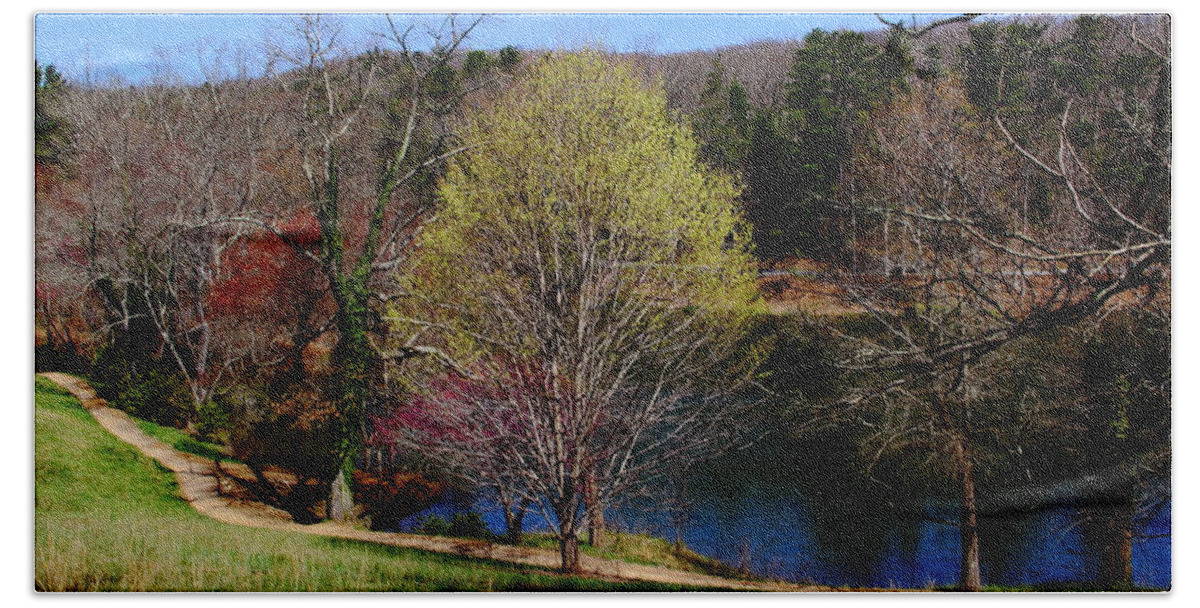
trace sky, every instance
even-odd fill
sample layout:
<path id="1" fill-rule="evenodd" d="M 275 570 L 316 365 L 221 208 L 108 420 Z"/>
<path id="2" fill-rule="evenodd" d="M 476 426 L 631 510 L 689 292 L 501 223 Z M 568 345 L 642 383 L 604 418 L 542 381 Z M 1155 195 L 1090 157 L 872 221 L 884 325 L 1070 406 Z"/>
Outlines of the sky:
<path id="1" fill-rule="evenodd" d="M 41 64 L 52 64 L 73 81 L 103 84 L 115 77 L 137 84 L 171 73 L 190 81 L 202 81 L 204 72 L 216 69 L 228 72 L 241 62 L 253 76 L 261 70 L 267 40 L 286 41 L 292 14 L 265 13 L 39 13 L 34 18 L 35 57 Z M 813 28 L 867 31 L 884 27 L 873 13 L 489 13 L 471 35 L 467 47 L 494 50 L 510 44 L 522 49 L 569 49 L 595 45 L 615 51 L 672 52 L 712 49 L 759 40 L 801 40 Z M 341 24 L 344 44 L 355 49 L 370 48 L 387 25 L 381 13 L 333 14 Z M 436 27 L 446 16 L 437 14 L 394 14 L 397 23 L 413 22 Z M 928 23 L 940 15 L 928 14 L 886 14 L 887 19 Z M 460 23 L 469 22 L 477 15 L 459 15 Z"/>

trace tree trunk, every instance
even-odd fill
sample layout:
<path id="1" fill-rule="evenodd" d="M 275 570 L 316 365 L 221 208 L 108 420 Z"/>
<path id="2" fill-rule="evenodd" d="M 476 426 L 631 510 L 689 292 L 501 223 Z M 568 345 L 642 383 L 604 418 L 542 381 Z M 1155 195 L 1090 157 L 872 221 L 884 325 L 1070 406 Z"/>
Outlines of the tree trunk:
<path id="1" fill-rule="evenodd" d="M 589 515 L 588 536 L 589 544 L 594 547 L 601 547 L 605 545 L 607 541 L 606 526 L 602 506 L 592 511 Z"/>
<path id="2" fill-rule="evenodd" d="M 332 274 L 327 274 L 332 285 L 338 307 L 337 313 L 338 341 L 332 356 L 335 375 L 333 382 L 336 392 L 332 397 L 336 405 L 339 438 L 336 455 L 340 462 L 340 469 L 331 489 L 328 513 L 331 519 L 342 522 L 356 517 L 353 501 L 351 485 L 356 458 L 362 453 L 365 415 L 369 381 L 375 365 L 375 354 L 367 338 L 368 312 L 364 287 L 360 281 L 342 278 L 334 279 Z"/>
<path id="3" fill-rule="evenodd" d="M 1133 503 L 1116 505 L 1103 514 L 1104 519 L 1102 532 L 1103 536 L 1097 582 L 1105 589 L 1127 589 L 1132 587 L 1132 569 Z"/>
<path id="4" fill-rule="evenodd" d="M 577 533 L 574 531 L 564 534 L 559 538 L 560 544 L 561 566 L 562 571 L 566 573 L 576 573 L 580 572 L 579 557 L 579 542 Z"/>
<path id="5" fill-rule="evenodd" d="M 344 464 L 340 469 L 330 488 L 330 495 L 327 507 L 327 515 L 329 519 L 336 521 L 350 521 L 356 518 L 352 490 L 349 480 L 349 472 L 353 469 Z"/>
<path id="6" fill-rule="evenodd" d="M 593 547 L 601 547 L 606 542 L 604 508 L 603 504 L 598 500 L 595 478 L 594 474 L 590 474 L 585 485 L 585 503 L 587 511 L 588 531 L 588 542 Z"/>
<path id="7" fill-rule="evenodd" d="M 523 520 L 525 513 L 525 508 L 514 508 L 512 500 L 502 501 L 505 520 L 505 542 L 512 545 L 520 545 L 523 539 Z"/>
<path id="8" fill-rule="evenodd" d="M 960 588 L 964 591 L 982 591 L 980 560 L 980 553 L 978 533 L 977 509 L 972 462 L 964 440 L 959 440 L 955 446 L 956 458 L 962 493 L 962 500 L 960 512 L 961 555 Z"/>
<path id="9" fill-rule="evenodd" d="M 748 538 L 743 538 L 742 542 L 739 549 L 739 560 L 738 569 L 742 574 L 747 576 L 751 574 L 752 549 Z"/>
<path id="10" fill-rule="evenodd" d="M 586 482 L 577 477 L 563 476 L 560 498 L 554 506 L 554 514 L 557 521 L 557 534 L 560 546 L 561 564 L 561 571 L 568 573 L 579 573 L 579 550 L 580 508 L 585 497 L 580 495 L 579 490 L 580 486 L 586 486 Z"/>
<path id="11" fill-rule="evenodd" d="M 498 501 L 501 505 L 505 521 L 505 529 L 504 542 L 515 546 L 520 544 L 523 539 L 523 520 L 529 505 L 529 500 L 517 496 L 505 488 L 503 484 L 499 484 L 495 487 Z"/>

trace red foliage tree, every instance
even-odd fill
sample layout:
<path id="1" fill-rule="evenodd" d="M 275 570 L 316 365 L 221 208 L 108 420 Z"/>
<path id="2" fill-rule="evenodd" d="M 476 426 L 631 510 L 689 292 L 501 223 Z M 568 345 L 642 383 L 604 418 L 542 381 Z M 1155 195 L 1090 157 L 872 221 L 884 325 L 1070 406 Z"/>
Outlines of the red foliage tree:
<path id="1" fill-rule="evenodd" d="M 305 349 L 326 330 L 331 306 L 325 281 L 316 262 L 302 252 L 315 250 L 320 237 L 320 229 L 315 217 L 309 212 L 299 211 L 276 228 L 257 232 L 239 239 L 222 254 L 219 277 L 209 294 L 208 306 L 213 317 L 229 330 L 224 335 L 237 337 L 254 367 L 268 372 L 273 393 L 281 393 L 304 376 L 303 356 Z"/>
<path id="2" fill-rule="evenodd" d="M 299 212 L 274 232 L 262 231 L 243 238 L 223 253 L 221 265 L 221 278 L 215 284 L 209 295 L 209 307 L 214 315 L 246 317 L 265 320 L 294 318 L 312 305 L 312 300 L 319 298 L 323 286 L 318 284 L 319 270 L 314 262 L 297 251 L 296 247 L 312 250 L 319 238 L 319 226 L 311 213 Z"/>

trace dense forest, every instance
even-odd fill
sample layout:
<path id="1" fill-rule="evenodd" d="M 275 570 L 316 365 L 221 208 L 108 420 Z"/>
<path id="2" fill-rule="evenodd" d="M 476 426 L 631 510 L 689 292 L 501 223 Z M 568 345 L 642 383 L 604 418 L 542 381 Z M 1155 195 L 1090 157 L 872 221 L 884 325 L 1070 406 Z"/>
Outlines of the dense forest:
<path id="1" fill-rule="evenodd" d="M 685 503 L 692 470 L 738 446 L 835 437 L 846 445 L 829 475 L 865 475 L 902 494 L 952 496 L 959 539 L 961 589 L 982 589 L 980 517 L 1065 503 L 1079 506 L 1078 525 L 1099 539 L 1097 585 L 1114 590 L 1133 586 L 1131 554 L 1146 521 L 1170 502 L 1172 72 L 1169 17 L 1135 15 L 998 18 L 964 15 L 922 25 L 882 22 L 875 33 L 813 30 L 801 43 L 765 42 L 715 51 L 665 55 L 581 51 L 465 50 L 475 23 L 449 18 L 418 45 L 415 27 L 387 19 L 378 48 L 360 53 L 341 48 L 327 17 L 303 16 L 261 76 L 214 71 L 204 83 L 91 84 L 67 81 L 53 66 L 35 65 L 36 368 L 84 374 L 107 400 L 135 415 L 223 445 L 264 479 L 256 491 L 299 521 L 358 518 L 382 530 L 434 503 L 446 487 L 487 493 L 503 507 L 509 540 L 519 540 L 528 515 L 544 519 L 559 543 L 564 570 L 577 569 L 580 538 L 602 545 L 607 511 L 648 499 L 666 511 Z M 292 485 L 266 482 L 272 467 L 295 475 Z M 822 460 L 789 454 L 778 461 L 813 467 Z"/>

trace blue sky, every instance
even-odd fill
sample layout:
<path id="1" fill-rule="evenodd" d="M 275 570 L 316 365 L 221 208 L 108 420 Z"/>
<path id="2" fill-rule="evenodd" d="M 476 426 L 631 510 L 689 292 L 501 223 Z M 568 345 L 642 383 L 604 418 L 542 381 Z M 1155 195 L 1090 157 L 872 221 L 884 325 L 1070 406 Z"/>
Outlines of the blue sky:
<path id="1" fill-rule="evenodd" d="M 235 56 L 242 56 L 253 74 L 261 68 L 265 40 L 286 38 L 289 16 L 277 13 L 132 13 L 128 14 L 44 13 L 35 17 L 35 56 L 42 64 L 54 64 L 72 80 L 102 83 L 117 75 L 135 83 L 171 71 L 191 81 L 200 77 L 202 64 L 212 65 L 218 48 L 228 70 Z M 650 51 L 662 53 L 715 48 L 763 39 L 800 40 L 813 28 L 867 30 L 882 27 L 872 13 L 491 13 L 473 33 L 470 48 L 495 49 L 511 44 L 520 48 L 574 48 L 597 44 L 616 51 Z M 372 45 L 373 35 L 386 27 L 382 14 L 334 14 L 342 24 L 344 42 L 357 49 Z M 413 20 L 435 25 L 445 16 L 435 14 L 395 14 L 398 22 Z M 930 22 L 936 15 L 890 14 L 887 18 Z M 469 21 L 472 15 L 461 15 L 460 20 Z"/>

